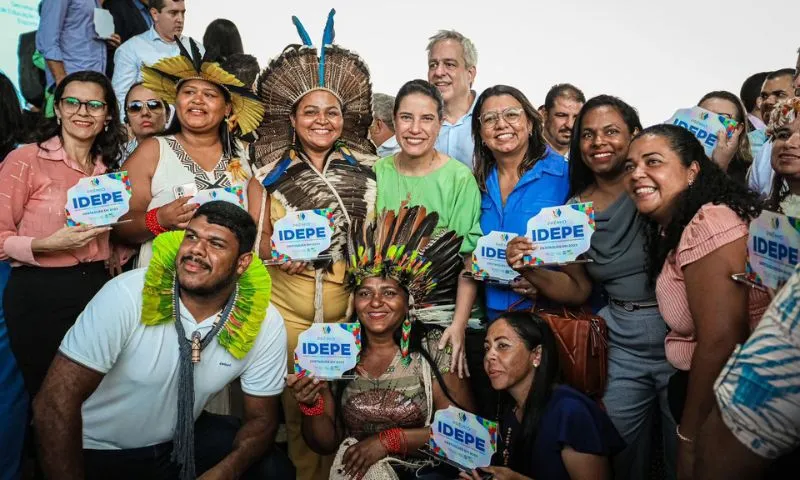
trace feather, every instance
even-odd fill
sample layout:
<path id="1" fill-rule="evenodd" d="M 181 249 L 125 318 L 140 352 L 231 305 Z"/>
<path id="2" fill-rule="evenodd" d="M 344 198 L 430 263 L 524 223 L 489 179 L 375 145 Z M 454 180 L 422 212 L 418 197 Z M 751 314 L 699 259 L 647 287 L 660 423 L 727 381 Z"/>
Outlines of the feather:
<path id="1" fill-rule="evenodd" d="M 389 240 L 392 237 L 395 226 L 396 219 L 395 212 L 390 210 L 383 214 L 380 223 L 378 223 L 378 234 L 376 235 L 375 246 L 376 255 L 375 258 L 375 263 L 380 264 L 386 258 L 386 254 L 389 247 Z"/>
<path id="2" fill-rule="evenodd" d="M 334 34 L 334 21 L 335 9 L 331 9 L 328 16 L 325 29 L 323 35 L 322 43 L 320 47 L 319 74 L 319 87 L 325 87 L 326 54 L 327 46 L 332 45 Z"/>
<path id="3" fill-rule="evenodd" d="M 192 56 L 190 57 L 196 70 L 200 73 L 203 61 L 203 55 L 201 54 L 198 46 L 194 40 L 190 38 L 189 40 L 190 44 L 191 52 Z M 179 40 L 178 43 L 182 43 Z"/>
<path id="4" fill-rule="evenodd" d="M 312 46 L 312 41 L 306 30 L 297 16 L 292 16 L 292 21 L 295 26 L 303 44 L 307 46 Z"/>

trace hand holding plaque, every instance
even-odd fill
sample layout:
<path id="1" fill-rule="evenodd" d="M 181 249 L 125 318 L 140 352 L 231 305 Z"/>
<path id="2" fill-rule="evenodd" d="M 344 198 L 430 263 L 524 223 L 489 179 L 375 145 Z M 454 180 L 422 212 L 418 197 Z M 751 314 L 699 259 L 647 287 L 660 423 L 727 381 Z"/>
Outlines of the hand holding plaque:
<path id="1" fill-rule="evenodd" d="M 129 203 L 132 193 L 130 181 L 126 171 L 122 171 L 96 176 L 80 178 L 79 182 L 67 191 L 67 203 L 65 207 L 68 226 L 86 225 L 97 226 L 112 226 L 118 222 L 121 217 L 129 211 Z"/>
<path id="2" fill-rule="evenodd" d="M 355 375 L 345 373 L 354 368 L 358 362 L 361 346 L 361 328 L 360 323 L 315 323 L 307 330 L 300 334 L 294 354 L 295 373 L 299 376 L 310 376 L 323 380 L 353 379 Z"/>
<path id="3" fill-rule="evenodd" d="M 794 272 L 797 265 L 800 248 L 800 219 L 795 218 L 764 210 L 761 215 L 752 221 L 749 228 L 749 234 L 747 247 L 748 255 L 745 273 L 734 275 L 734 279 L 763 290 L 776 290 L 782 287 Z"/>
<path id="4" fill-rule="evenodd" d="M 523 256 L 523 267 L 541 267 L 585 262 L 587 260 L 578 260 L 579 256 L 589 250 L 591 243 L 591 238 L 595 230 L 594 211 L 592 202 L 588 202 L 552 207 L 543 209 L 528 222 L 526 236 L 534 244 L 535 249 L 532 254 Z"/>
<path id="5" fill-rule="evenodd" d="M 509 266 L 507 262 L 506 249 L 509 241 L 518 235 L 508 232 L 492 231 L 487 235 L 480 237 L 473 252 L 470 274 L 475 280 L 508 285 L 519 274 Z"/>
<path id="6" fill-rule="evenodd" d="M 460 469 L 470 471 L 474 469 L 490 465 L 492 455 L 496 452 L 497 432 L 497 422 L 491 421 L 452 406 L 444 410 L 439 410 L 435 414 L 428 443 L 423 451 Z"/>

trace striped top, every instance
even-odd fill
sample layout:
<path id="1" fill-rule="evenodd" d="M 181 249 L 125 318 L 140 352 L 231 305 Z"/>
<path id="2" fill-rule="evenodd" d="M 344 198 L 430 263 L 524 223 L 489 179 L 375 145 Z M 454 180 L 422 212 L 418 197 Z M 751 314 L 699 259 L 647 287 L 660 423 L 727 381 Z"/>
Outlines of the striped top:
<path id="1" fill-rule="evenodd" d="M 748 226 L 735 212 L 725 205 L 715 205 L 710 203 L 702 206 L 684 230 L 677 248 L 669 254 L 656 283 L 656 292 L 659 308 L 666 323 L 671 329 L 665 340 L 666 357 L 671 364 L 678 369 L 686 371 L 690 370 L 692 356 L 697 343 L 695 325 L 689 308 L 683 269 L 688 265 L 699 260 L 719 248 L 748 235 Z M 750 311 L 750 327 L 755 328 L 769 301 L 767 294 L 756 289 L 751 289 L 749 301 Z M 727 278 L 719 281 L 733 281 Z"/>
<path id="2" fill-rule="evenodd" d="M 723 420 L 735 437 L 755 454 L 768 459 L 773 459 L 791 452 L 800 445 L 800 269 L 796 269 L 794 274 L 773 301 L 757 328 L 744 345 L 735 351 L 715 383 L 715 394 Z"/>

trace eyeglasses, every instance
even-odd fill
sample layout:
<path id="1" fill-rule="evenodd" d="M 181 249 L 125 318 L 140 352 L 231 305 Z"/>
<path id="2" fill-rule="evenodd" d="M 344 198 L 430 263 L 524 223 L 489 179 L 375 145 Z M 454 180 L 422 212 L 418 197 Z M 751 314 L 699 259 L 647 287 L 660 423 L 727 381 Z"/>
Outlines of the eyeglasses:
<path id="1" fill-rule="evenodd" d="M 484 113 L 480 118 L 480 121 L 482 125 L 488 128 L 494 127 L 502 116 L 503 120 L 510 125 L 515 125 L 519 124 L 524 114 L 524 109 L 519 107 L 509 107 L 501 111 L 492 111 Z"/>
<path id="2" fill-rule="evenodd" d="M 126 110 L 130 113 L 139 113 L 145 108 L 152 112 L 159 112 L 164 108 L 164 104 L 158 100 L 153 99 L 145 101 L 135 100 L 128 103 Z"/>
<path id="3" fill-rule="evenodd" d="M 92 116 L 99 116 L 105 114 L 107 103 L 97 100 L 82 101 L 74 97 L 66 97 L 61 99 L 61 109 L 64 114 L 71 115 L 80 111 L 81 106 L 85 106 L 88 114 Z"/>

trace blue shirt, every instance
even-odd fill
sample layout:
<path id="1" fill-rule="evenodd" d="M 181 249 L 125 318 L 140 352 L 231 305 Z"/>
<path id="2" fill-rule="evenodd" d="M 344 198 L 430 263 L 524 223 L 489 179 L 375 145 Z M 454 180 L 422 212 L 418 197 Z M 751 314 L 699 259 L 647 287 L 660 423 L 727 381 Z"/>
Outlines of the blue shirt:
<path id="1" fill-rule="evenodd" d="M 442 124 L 440 132 L 435 145 L 436 150 L 442 152 L 466 165 L 471 169 L 473 168 L 474 143 L 471 131 L 473 112 L 478 96 L 476 96 L 468 112 L 454 124 L 452 124 L 446 121 Z"/>
<path id="2" fill-rule="evenodd" d="M 154 22 L 150 13 L 150 10 L 148 6 L 144 4 L 141 0 L 134 0 L 133 2 L 134 6 L 138 9 L 141 15 L 144 19 L 148 27 L 152 27 Z"/>
<path id="3" fill-rule="evenodd" d="M 487 179 L 486 186 L 487 191 L 482 193 L 480 225 L 482 231 L 485 235 L 493 231 L 509 232 L 524 236 L 526 232 L 528 220 L 538 214 L 542 208 L 564 205 L 569 191 L 568 163 L 548 146 L 545 156 L 534 164 L 533 168 L 525 172 L 506 200 L 506 205 L 502 204 L 497 168 L 493 168 Z M 485 289 L 487 312 L 491 321 L 522 297 L 506 286 L 487 284 Z M 519 309 L 531 308 L 532 303 L 529 299 L 514 308 Z"/>
<path id="4" fill-rule="evenodd" d="M 133 37 L 121 45 L 117 50 L 114 57 L 114 71 L 112 83 L 120 108 L 121 117 L 124 115 L 124 99 L 131 86 L 142 79 L 141 69 L 142 65 L 153 65 L 162 59 L 180 55 L 180 50 L 176 42 L 165 42 L 152 26 L 148 31 Z M 187 50 L 191 53 L 189 37 L 182 36 L 180 40 Z M 204 54 L 204 48 L 200 43 L 196 42 L 200 50 L 201 55 Z"/>
<path id="5" fill-rule="evenodd" d="M 101 6 L 99 0 L 43 0 L 40 21 L 36 38 L 36 47 L 47 60 L 63 62 L 66 74 L 87 70 L 105 73 L 106 66 L 107 50 L 105 42 L 97 37 L 94 22 L 94 9 Z M 46 68 L 47 85 L 53 85 L 55 81 L 49 68 Z"/>
<path id="6" fill-rule="evenodd" d="M 577 390 L 565 384 L 555 386 L 550 398 L 541 415 L 532 451 L 523 451 L 520 447 L 523 443 L 521 436 L 522 427 L 511 410 L 502 417 L 500 432 L 505 433 L 511 431 L 511 451 L 510 466 L 520 473 L 534 479 L 569 480 L 570 476 L 561 456 L 562 450 L 568 447 L 580 453 L 606 457 L 611 457 L 624 449 L 625 443 L 613 425 L 607 414 L 591 399 Z M 496 452 L 503 452 L 506 447 L 501 437 L 501 442 Z M 495 454 L 495 461 L 500 460 L 499 455 Z"/>

